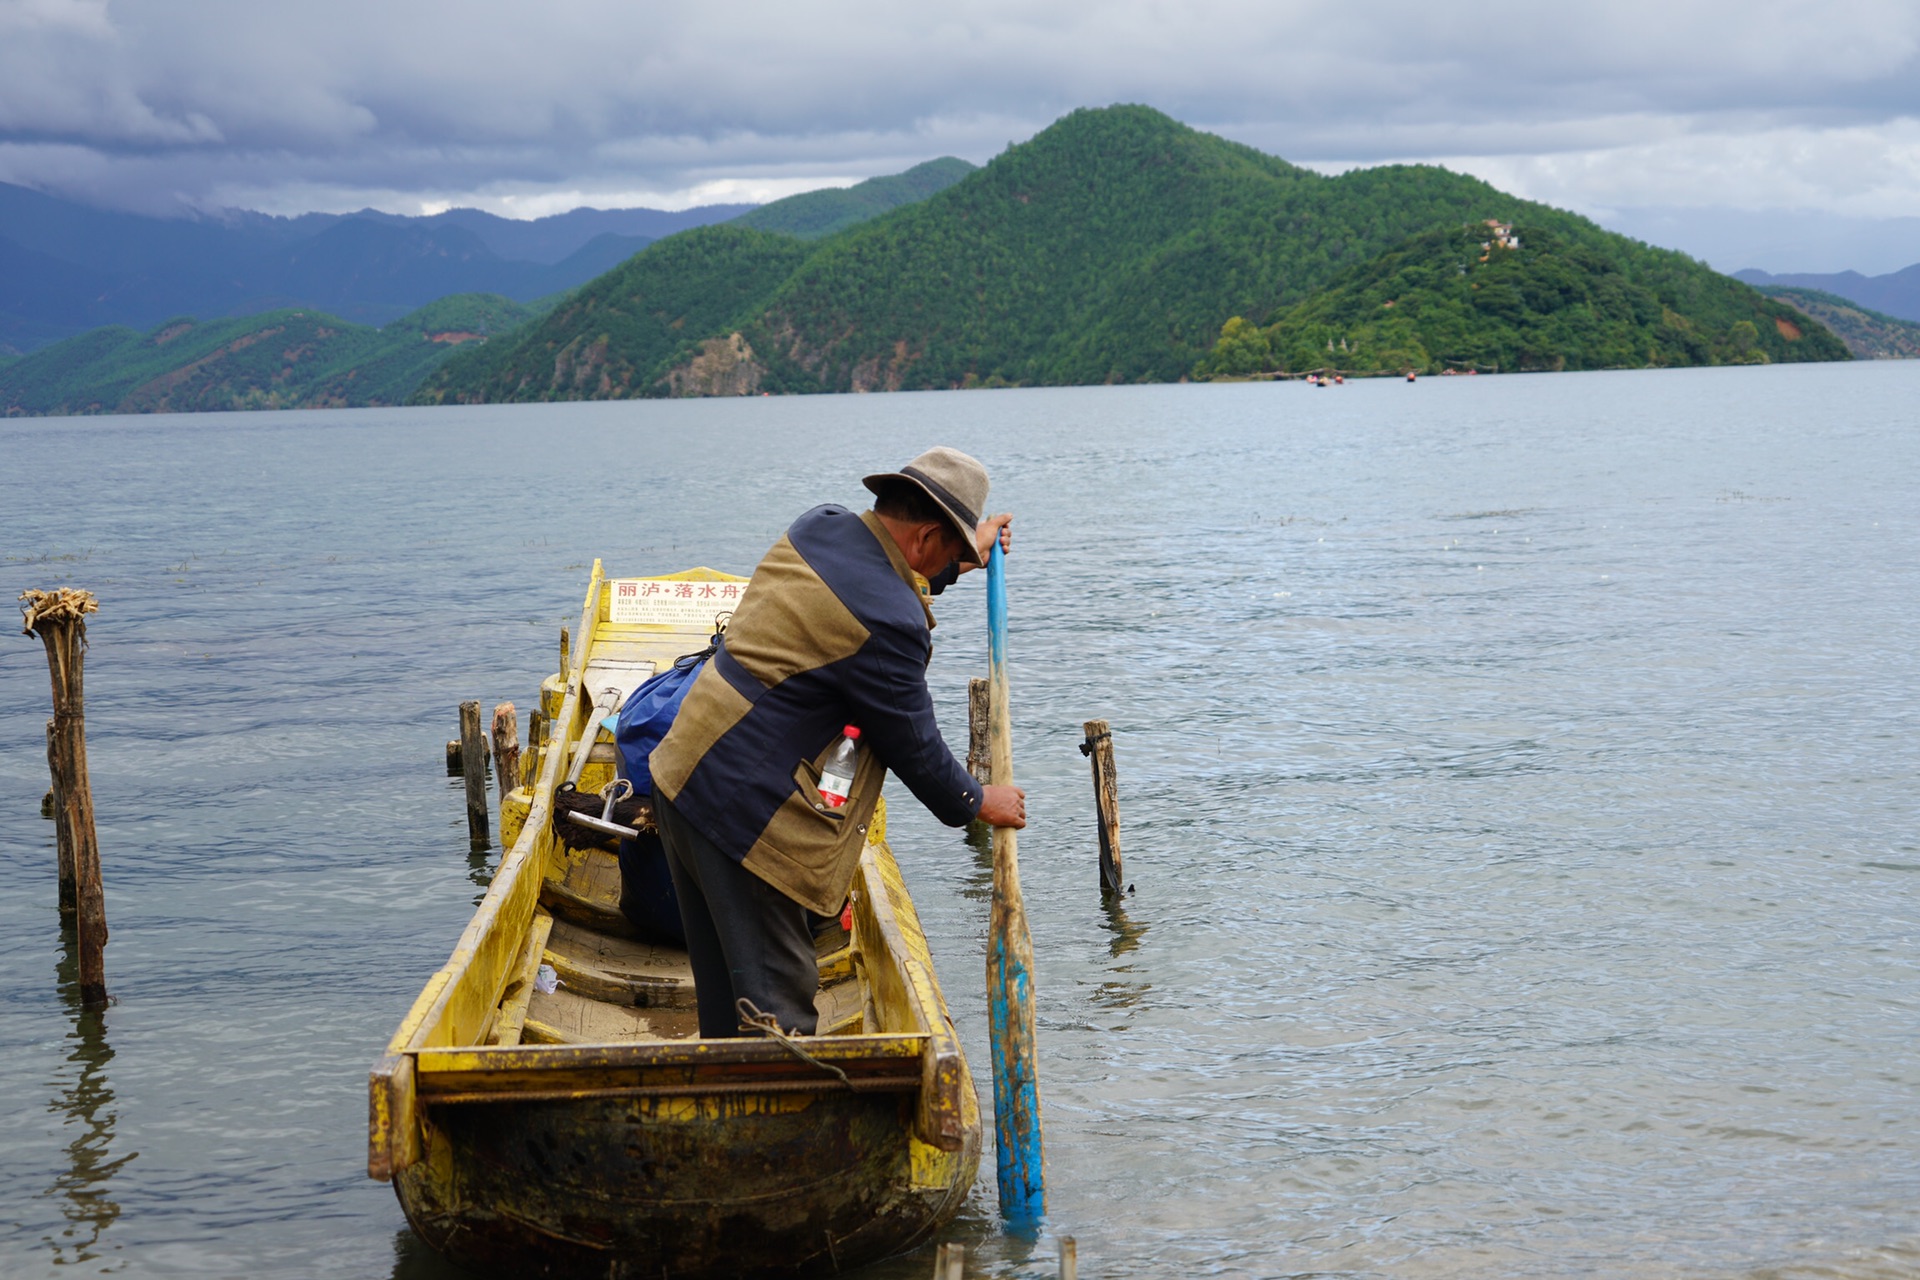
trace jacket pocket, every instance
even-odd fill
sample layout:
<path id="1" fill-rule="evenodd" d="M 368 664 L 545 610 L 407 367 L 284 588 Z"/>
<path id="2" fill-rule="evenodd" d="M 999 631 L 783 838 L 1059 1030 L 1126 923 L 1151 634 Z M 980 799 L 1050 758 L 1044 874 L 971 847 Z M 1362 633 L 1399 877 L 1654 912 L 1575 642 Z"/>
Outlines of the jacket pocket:
<path id="1" fill-rule="evenodd" d="M 821 797 L 820 788 L 821 771 L 814 762 L 803 759 L 795 768 L 793 778 L 800 798 L 818 814 L 836 823 L 843 822 L 847 814 L 847 808 L 828 805 Z"/>

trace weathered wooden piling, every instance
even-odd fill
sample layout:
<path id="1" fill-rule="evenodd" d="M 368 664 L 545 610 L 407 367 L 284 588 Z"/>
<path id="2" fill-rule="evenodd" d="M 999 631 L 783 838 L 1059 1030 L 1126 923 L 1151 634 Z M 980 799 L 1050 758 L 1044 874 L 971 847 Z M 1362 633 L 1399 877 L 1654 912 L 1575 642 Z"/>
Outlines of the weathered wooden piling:
<path id="1" fill-rule="evenodd" d="M 58 742 L 54 721 L 50 720 L 46 724 L 47 756 L 50 777 L 53 781 L 43 806 L 43 812 L 56 823 L 58 896 L 58 911 L 63 918 L 72 916 L 77 908 L 77 885 L 73 856 L 74 847 L 65 807 L 59 802 L 58 781 L 61 773 Z"/>
<path id="2" fill-rule="evenodd" d="M 966 766 L 972 778 L 984 784 L 990 780 L 991 759 L 989 737 L 990 681 L 983 679 L 970 679 L 968 688 L 969 734 Z"/>
<path id="3" fill-rule="evenodd" d="M 1059 1280 L 1077 1280 L 1077 1250 L 1075 1237 L 1062 1237 L 1059 1243 Z"/>
<path id="4" fill-rule="evenodd" d="M 464 763 L 461 741 L 457 738 L 446 741 L 446 772 L 448 777 L 459 777 L 464 775 Z"/>
<path id="5" fill-rule="evenodd" d="M 519 785 L 521 748 L 518 731 L 517 710 L 512 702 L 503 702 L 494 708 L 490 734 L 493 754 L 493 765 L 503 813 L 508 794 Z"/>
<path id="6" fill-rule="evenodd" d="M 958 1243 L 943 1243 L 938 1246 L 933 1280 L 964 1280 L 964 1269 L 965 1247 Z"/>
<path id="7" fill-rule="evenodd" d="M 1091 761 L 1099 840 L 1099 871 L 1103 896 L 1116 896 L 1124 893 L 1117 792 L 1117 779 L 1113 757 L 1110 727 L 1106 720 L 1091 720 L 1084 723 L 1085 740 L 1080 749 Z"/>
<path id="8" fill-rule="evenodd" d="M 475 850 L 484 850 L 491 845 L 486 785 L 487 746 L 481 730 L 479 701 L 465 701 L 460 706 L 461 748 L 470 843 Z"/>
<path id="9" fill-rule="evenodd" d="M 65 846 L 61 859 L 63 878 L 69 864 L 72 871 L 76 956 L 82 1006 L 97 1007 L 108 1003 L 104 972 L 104 949 L 108 936 L 101 871 L 85 746 L 83 664 L 86 641 L 85 614 L 97 612 L 97 602 L 91 593 L 66 587 L 51 591 L 27 590 L 18 598 L 25 603 L 23 633 L 40 637 L 46 650 L 51 675 L 54 716 L 48 728 L 49 763 L 56 803 L 56 840 Z"/>

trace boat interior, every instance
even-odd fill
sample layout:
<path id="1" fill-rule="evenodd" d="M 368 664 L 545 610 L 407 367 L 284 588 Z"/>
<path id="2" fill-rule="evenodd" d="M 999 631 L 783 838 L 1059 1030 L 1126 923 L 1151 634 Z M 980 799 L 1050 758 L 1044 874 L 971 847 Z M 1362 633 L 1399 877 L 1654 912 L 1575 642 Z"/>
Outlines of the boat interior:
<path id="1" fill-rule="evenodd" d="M 369 1173 L 385 1181 L 421 1157 L 421 1106 L 490 1104 L 519 1099 L 721 1091 L 738 1088 L 912 1092 L 915 1140 L 963 1162 L 977 1153 L 979 1109 L 916 912 L 886 840 L 885 802 L 875 811 L 852 885 L 850 910 L 816 934 L 819 1024 L 814 1035 L 699 1039 L 691 969 L 684 949 L 642 936 L 621 909 L 621 865 L 609 848 L 571 847 L 560 837 L 565 784 L 592 816 L 598 793 L 616 778 L 614 742 L 603 722 L 648 675 L 709 644 L 716 616 L 744 589 L 744 579 L 702 568 L 650 579 L 605 580 L 596 561 L 575 641 L 563 637 L 560 670 L 543 682 L 516 785 L 500 804 L 502 862 L 446 964 L 428 980 L 370 1074 Z M 681 603 L 622 610 L 620 595 L 640 590 L 672 595 Z"/>

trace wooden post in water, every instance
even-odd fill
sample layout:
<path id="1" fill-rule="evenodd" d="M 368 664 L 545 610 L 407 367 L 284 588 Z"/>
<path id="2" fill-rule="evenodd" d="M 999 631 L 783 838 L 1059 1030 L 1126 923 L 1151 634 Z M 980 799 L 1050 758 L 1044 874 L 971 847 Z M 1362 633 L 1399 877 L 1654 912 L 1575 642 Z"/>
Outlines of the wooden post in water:
<path id="1" fill-rule="evenodd" d="M 56 803 L 56 832 L 66 841 L 74 884 L 74 924 L 80 993 L 83 1006 L 98 1007 L 108 1003 L 104 972 L 104 949 L 108 936 L 101 871 L 84 738 L 83 658 L 86 645 L 85 614 L 97 612 L 97 602 L 90 592 L 68 588 L 47 592 L 31 590 L 22 593 L 25 634 L 38 636 L 45 646 L 51 674 L 54 717 L 49 726 L 49 761 Z"/>
<path id="2" fill-rule="evenodd" d="M 1116 775 L 1113 757 L 1110 727 L 1106 720 L 1091 720 L 1084 723 L 1085 740 L 1081 746 L 1082 753 L 1091 759 L 1099 838 L 1099 871 L 1103 896 L 1118 896 L 1125 892 L 1121 857 Z"/>
<path id="3" fill-rule="evenodd" d="M 975 780 L 984 783 L 989 782 L 991 766 L 989 741 L 990 689 L 989 681 L 977 678 L 969 680 L 968 696 L 969 718 L 969 740 L 966 767 Z"/>
<path id="4" fill-rule="evenodd" d="M 965 1247 L 958 1243 L 940 1243 L 937 1252 L 933 1280 L 964 1280 L 964 1269 Z"/>
<path id="5" fill-rule="evenodd" d="M 78 893 L 74 861 L 74 845 L 65 806 L 60 802 L 58 784 L 61 773 L 59 745 L 54 721 L 50 720 L 46 724 L 47 758 L 53 786 L 47 794 L 52 806 L 49 815 L 55 822 L 58 878 L 58 911 L 63 918 L 71 918 L 77 910 Z"/>
<path id="6" fill-rule="evenodd" d="M 1032 990 L 1032 948 L 1019 879 L 1015 829 L 997 826 L 993 833 L 993 871 L 987 961 L 988 995 L 994 1087 L 998 1194 L 1003 1217 L 1016 1222 L 1033 1222 L 1045 1214 L 1045 1187 L 1041 1113 L 1037 1077 Z M 990 552 L 988 570 L 990 716 L 989 729 L 992 783 L 999 785 L 1013 784 L 1006 661 L 1007 603 L 1003 552 L 996 538 Z"/>
<path id="7" fill-rule="evenodd" d="M 493 766 L 499 790 L 502 813 L 509 794 L 519 783 L 521 749 L 518 732 L 517 710 L 512 702 L 503 702 L 494 708 L 490 734 L 493 753 Z"/>
<path id="8" fill-rule="evenodd" d="M 1077 1249 L 1075 1237 L 1062 1237 L 1059 1243 L 1060 1252 L 1059 1261 L 1059 1280 L 1077 1280 Z"/>
<path id="9" fill-rule="evenodd" d="M 474 850 L 484 850 L 490 846 L 490 837 L 486 783 L 487 749 L 480 722 L 480 705 L 478 701 L 465 701 L 460 706 L 461 747 L 470 844 Z"/>

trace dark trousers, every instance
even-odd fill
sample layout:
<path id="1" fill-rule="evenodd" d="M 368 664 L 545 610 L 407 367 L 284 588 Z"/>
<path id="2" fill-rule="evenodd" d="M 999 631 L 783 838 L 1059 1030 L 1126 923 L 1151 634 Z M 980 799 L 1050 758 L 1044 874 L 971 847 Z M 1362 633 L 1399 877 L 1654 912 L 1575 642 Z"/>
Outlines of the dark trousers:
<path id="1" fill-rule="evenodd" d="M 745 869 L 685 821 L 669 801 L 655 793 L 656 818 L 678 900 L 696 991 L 700 1032 L 703 1039 L 740 1036 L 736 998 L 745 997 L 761 1011 L 773 1015 L 783 1030 L 811 1035 L 818 1026 L 814 998 L 818 988 L 818 969 L 808 910 Z"/>

